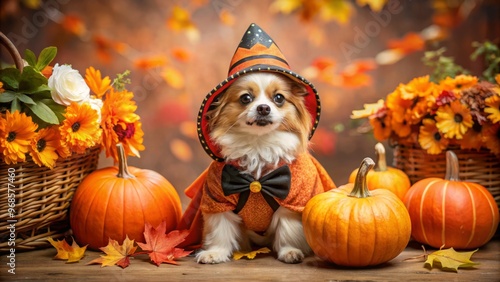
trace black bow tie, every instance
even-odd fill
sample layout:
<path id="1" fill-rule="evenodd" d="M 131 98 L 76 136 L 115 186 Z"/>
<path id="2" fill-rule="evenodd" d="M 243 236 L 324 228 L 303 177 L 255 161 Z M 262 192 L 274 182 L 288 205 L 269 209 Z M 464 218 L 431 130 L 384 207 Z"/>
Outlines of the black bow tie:
<path id="1" fill-rule="evenodd" d="M 222 172 L 221 183 L 224 195 L 228 196 L 234 194 L 240 194 L 238 202 L 236 207 L 233 213 L 238 213 L 243 208 L 251 192 L 257 193 L 261 192 L 266 201 L 274 211 L 279 207 L 279 205 L 274 198 L 284 199 L 288 196 L 291 182 L 291 173 L 289 167 L 286 165 L 282 166 L 262 177 L 257 182 L 251 175 L 240 173 L 237 168 L 231 165 L 225 165 Z"/>

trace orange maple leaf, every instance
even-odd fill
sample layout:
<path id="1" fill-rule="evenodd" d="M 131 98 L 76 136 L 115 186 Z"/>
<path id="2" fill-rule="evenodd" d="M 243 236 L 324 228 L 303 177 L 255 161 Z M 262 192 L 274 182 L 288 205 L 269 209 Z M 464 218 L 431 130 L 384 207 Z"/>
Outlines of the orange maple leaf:
<path id="1" fill-rule="evenodd" d="M 352 88 L 358 87 L 369 86 L 372 82 L 372 78 L 366 72 L 374 69 L 377 67 L 376 63 L 372 60 L 360 60 L 348 65 L 342 70 L 340 74 L 341 80 L 341 86 L 346 87 L 354 87 Z"/>
<path id="2" fill-rule="evenodd" d="M 144 235 L 146 243 L 142 243 L 138 242 L 139 247 L 144 251 L 148 252 L 150 259 L 158 266 L 162 263 L 177 264 L 175 259 L 187 256 L 192 252 L 190 251 L 184 251 L 184 249 L 178 248 L 175 247 L 183 242 L 189 233 L 188 229 L 182 231 L 176 230 L 172 231 L 166 235 L 166 221 L 164 221 L 156 228 L 146 222 Z"/>
<path id="3" fill-rule="evenodd" d="M 121 54 L 125 53 L 126 49 L 127 49 L 127 45 L 124 43 L 112 40 L 100 35 L 96 35 L 93 37 L 93 41 L 97 49 L 97 55 L 99 59 L 105 63 L 110 63 L 112 58 L 111 55 L 113 51 L 118 53 Z"/>
<path id="4" fill-rule="evenodd" d="M 164 66 L 166 65 L 168 61 L 165 55 L 157 55 L 156 56 L 144 57 L 136 59 L 134 62 L 135 67 L 141 69 L 145 70 L 156 67 Z"/>
<path id="5" fill-rule="evenodd" d="M 86 250 L 87 246 L 81 247 L 73 240 L 71 247 L 65 240 L 55 241 L 50 237 L 46 238 L 54 248 L 55 246 L 57 253 L 54 259 L 67 260 L 66 264 L 67 263 L 78 262 L 83 257 Z"/>
<path id="6" fill-rule="evenodd" d="M 172 56 L 179 61 L 184 62 L 186 62 L 190 60 L 191 59 L 191 55 L 189 51 L 183 48 L 179 47 L 177 48 L 173 48 L 171 51 Z"/>
<path id="7" fill-rule="evenodd" d="M 87 31 L 86 27 L 81 18 L 75 15 L 73 15 L 69 14 L 64 17 L 61 22 L 62 27 L 69 32 L 75 35 L 80 36 L 84 35 Z"/>
<path id="8" fill-rule="evenodd" d="M 107 91 L 111 89 L 111 81 L 109 77 L 109 76 L 102 78 L 100 70 L 97 70 L 92 66 L 88 68 L 87 67 L 85 77 L 85 81 L 91 90 L 96 96 L 97 98 L 101 98 Z"/>
<path id="9" fill-rule="evenodd" d="M 101 257 L 93 260 L 86 264 L 101 264 L 101 267 L 116 265 L 120 266 L 121 268 L 125 268 L 129 266 L 130 262 L 130 258 L 135 252 L 138 246 L 134 246 L 134 240 L 130 240 L 127 235 L 121 246 L 116 240 L 109 239 L 109 244 L 106 246 L 99 249 L 107 255 L 101 255 Z"/>
<path id="10" fill-rule="evenodd" d="M 423 50 L 425 46 L 425 41 L 420 34 L 412 32 L 408 32 L 402 39 L 397 39 L 389 40 L 388 44 L 388 48 L 398 50 L 404 54 L 407 54 L 418 51 Z"/>

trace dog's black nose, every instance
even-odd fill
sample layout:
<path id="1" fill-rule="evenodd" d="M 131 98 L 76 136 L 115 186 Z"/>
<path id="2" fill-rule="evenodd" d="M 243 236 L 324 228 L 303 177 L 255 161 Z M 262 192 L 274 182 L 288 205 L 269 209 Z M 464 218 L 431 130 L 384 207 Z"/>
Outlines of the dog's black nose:
<path id="1" fill-rule="evenodd" d="M 264 104 L 261 104 L 257 106 L 257 110 L 258 114 L 263 115 L 261 116 L 266 116 L 270 114 L 271 109 L 268 105 Z"/>

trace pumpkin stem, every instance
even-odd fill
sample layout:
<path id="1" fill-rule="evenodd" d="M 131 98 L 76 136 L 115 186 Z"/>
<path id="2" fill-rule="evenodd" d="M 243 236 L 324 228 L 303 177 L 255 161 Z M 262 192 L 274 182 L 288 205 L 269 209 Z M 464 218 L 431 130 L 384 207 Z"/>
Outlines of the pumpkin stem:
<path id="1" fill-rule="evenodd" d="M 454 152 L 449 150 L 450 151 L 446 151 L 446 169 L 445 180 L 454 181 L 460 181 L 459 174 L 459 166 L 458 159 L 455 153 Z"/>
<path id="2" fill-rule="evenodd" d="M 118 157 L 118 172 L 117 177 L 122 178 L 128 179 L 129 178 L 135 178 L 135 176 L 130 173 L 128 169 L 127 158 L 126 158 L 124 149 L 122 144 L 120 143 L 119 143 L 115 146 L 117 147 Z"/>
<path id="3" fill-rule="evenodd" d="M 356 178 L 354 183 L 354 187 L 350 194 L 350 196 L 359 198 L 363 198 L 370 197 L 371 195 L 368 188 L 366 178 L 367 173 L 372 169 L 375 164 L 373 160 L 371 158 L 367 157 L 368 158 L 364 158 L 361 164 L 357 173 Z"/>
<path id="4" fill-rule="evenodd" d="M 381 143 L 377 143 L 375 146 L 375 152 L 377 156 L 377 160 L 374 169 L 376 171 L 386 171 L 387 169 L 387 165 L 385 152 L 385 148 L 383 144 Z"/>

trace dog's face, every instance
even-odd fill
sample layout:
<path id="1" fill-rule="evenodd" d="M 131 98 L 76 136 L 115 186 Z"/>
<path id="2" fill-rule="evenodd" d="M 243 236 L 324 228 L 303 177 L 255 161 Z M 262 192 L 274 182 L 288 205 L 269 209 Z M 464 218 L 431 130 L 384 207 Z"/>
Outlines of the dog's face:
<path id="1" fill-rule="evenodd" d="M 207 113 L 211 134 L 214 138 L 222 134 L 235 133 L 260 136 L 270 134 L 277 131 L 293 132 L 303 143 L 307 143 L 311 125 L 311 118 L 304 104 L 303 96 L 307 94 L 304 87 L 282 75 L 273 73 L 259 72 L 244 75 L 238 79 L 222 94 L 220 99 L 213 104 L 216 108 Z"/>

